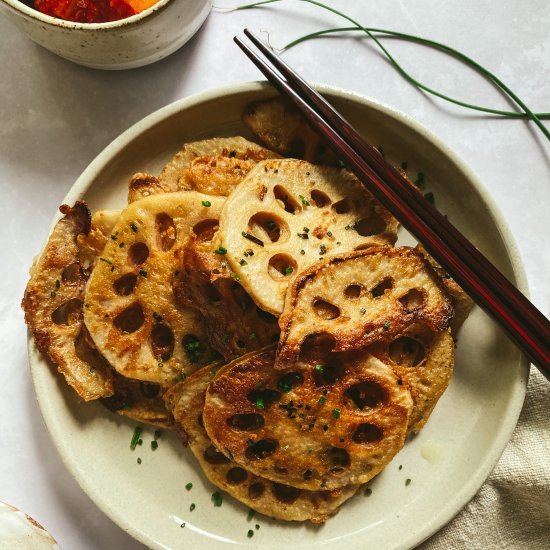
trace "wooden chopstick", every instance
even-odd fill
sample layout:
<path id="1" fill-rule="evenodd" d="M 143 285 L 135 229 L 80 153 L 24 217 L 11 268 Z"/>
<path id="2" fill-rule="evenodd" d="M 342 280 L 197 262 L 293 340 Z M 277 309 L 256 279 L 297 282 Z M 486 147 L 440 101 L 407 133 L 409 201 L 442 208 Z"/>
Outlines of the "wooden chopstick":
<path id="1" fill-rule="evenodd" d="M 299 109 L 309 122 L 327 141 L 369 190 L 427 250 L 434 258 L 464 289 L 476 302 L 502 326 L 509 336 L 550 381 L 550 323 L 542 313 L 506 279 L 494 265 L 478 250 L 383 158 L 374 147 L 366 143 L 347 121 L 341 115 L 286 64 L 249 31 L 245 30 L 245 34 L 273 65 L 284 78 L 277 73 L 237 36 L 233 39 L 273 85 Z"/>

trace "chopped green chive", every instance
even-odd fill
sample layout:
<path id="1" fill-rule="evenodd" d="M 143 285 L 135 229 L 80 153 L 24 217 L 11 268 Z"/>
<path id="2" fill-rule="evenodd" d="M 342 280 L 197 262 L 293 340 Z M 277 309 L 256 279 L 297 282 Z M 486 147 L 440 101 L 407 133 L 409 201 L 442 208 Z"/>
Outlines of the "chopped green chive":
<path id="1" fill-rule="evenodd" d="M 246 260 L 242 259 L 239 262 L 240 265 L 243 266 L 248 265 L 248 262 Z"/>
<path id="2" fill-rule="evenodd" d="M 225 248 L 220 246 L 219 248 L 214 251 L 217 254 L 221 255 L 225 255 L 227 253 L 227 249 Z"/>
<path id="3" fill-rule="evenodd" d="M 162 431 L 160 430 L 155 430 L 154 435 L 154 439 L 157 440 L 161 437 L 162 433 Z"/>
<path id="4" fill-rule="evenodd" d="M 255 511 L 251 509 L 249 509 L 247 516 L 247 521 L 251 521 L 253 518 L 255 514 Z"/>
<path id="5" fill-rule="evenodd" d="M 287 266 L 285 269 L 285 274 L 287 275 L 292 273 L 293 271 L 293 267 L 291 266 Z"/>
<path id="6" fill-rule="evenodd" d="M 192 511 L 196 508 L 195 502 L 194 504 L 193 502 L 190 506 L 189 510 Z"/>
<path id="7" fill-rule="evenodd" d="M 249 339 L 252 340 L 256 339 L 256 335 L 255 333 L 252 333 L 249 335 Z"/>
<path id="8" fill-rule="evenodd" d="M 117 235 L 112 234 L 111 236 L 110 234 L 110 239 L 114 241 L 116 241 L 118 237 L 117 236 Z"/>
<path id="9" fill-rule="evenodd" d="M 258 397 L 256 401 L 256 405 L 258 409 L 264 409 L 264 400 L 262 397 Z"/>
<path id="10" fill-rule="evenodd" d="M 189 359 L 192 363 L 196 363 L 199 359 L 202 352 L 201 344 L 198 338 L 194 336 L 186 336 L 183 347 Z"/>
<path id="11" fill-rule="evenodd" d="M 301 249 L 303 250 L 300 250 L 300 254 L 303 255 L 305 255 L 305 250 Z"/>
<path id="12" fill-rule="evenodd" d="M 222 505 L 222 496 L 220 492 L 218 491 L 217 491 L 212 494 L 211 499 L 214 505 L 214 506 L 219 507 Z"/>
<path id="13" fill-rule="evenodd" d="M 313 452 L 313 448 L 309 447 L 307 449 L 307 453 L 310 454 Z"/>
<path id="14" fill-rule="evenodd" d="M 229 341 L 229 335 L 227 334 L 222 335 L 222 338 L 221 338 L 224 343 L 228 343 Z"/>
<path id="15" fill-rule="evenodd" d="M 203 201 L 202 200 L 202 205 L 205 207 L 211 207 L 211 202 L 207 200 Z"/>
<path id="16" fill-rule="evenodd" d="M 387 331 L 388 329 L 389 331 L 390 326 L 390 322 L 388 321 L 386 321 L 383 326 L 383 329 Z"/>
<path id="17" fill-rule="evenodd" d="M 405 482 L 405 486 L 409 486 L 410 485 L 412 480 L 409 478 L 407 478 Z"/>
<path id="18" fill-rule="evenodd" d="M 339 408 L 335 408 L 337 409 L 333 409 L 332 414 L 332 415 L 335 419 L 339 419 L 341 413 Z"/>
<path id="19" fill-rule="evenodd" d="M 131 441 L 131 449 L 134 450 L 140 438 L 140 436 L 142 432 L 142 427 L 137 426 L 134 430 L 134 432 Z"/>
<path id="20" fill-rule="evenodd" d="M 138 231 L 138 227 L 136 223 L 134 222 L 133 221 L 130 225 L 131 230 L 135 233 Z"/>
<path id="21" fill-rule="evenodd" d="M 267 224 L 268 229 L 270 229 L 271 230 L 276 228 L 277 227 L 275 223 L 276 222 L 271 221 L 267 221 L 266 226 Z"/>
<path id="22" fill-rule="evenodd" d="M 137 459 L 137 464 L 141 464 L 142 462 L 142 460 L 139 456 Z"/>
<path id="23" fill-rule="evenodd" d="M 327 250 L 326 246 L 323 244 L 320 245 L 320 250 L 319 254 L 322 255 L 326 254 Z"/>
<path id="24" fill-rule="evenodd" d="M 60 284 L 61 284 L 58 278 L 55 282 L 55 286 L 57 290 L 58 289 L 60 288 Z"/>
<path id="25" fill-rule="evenodd" d="M 325 372 L 324 371 L 324 366 L 321 364 L 316 364 L 315 366 L 315 370 L 321 373 Z"/>
<path id="26" fill-rule="evenodd" d="M 364 495 L 368 497 L 372 494 L 372 489 L 369 487 L 367 487 L 364 492 Z"/>
<path id="27" fill-rule="evenodd" d="M 57 294 L 55 290 L 54 292 L 53 290 L 50 292 L 50 296 L 51 298 L 55 298 L 56 294 Z"/>
<path id="28" fill-rule="evenodd" d="M 402 470 L 403 466 L 401 465 L 400 464 L 398 469 L 401 470 Z"/>
<path id="29" fill-rule="evenodd" d="M 248 529 L 247 536 L 248 538 L 252 538 L 254 534 L 254 532 L 251 528 L 249 531 Z"/>
<path id="30" fill-rule="evenodd" d="M 156 450 L 158 447 L 158 442 L 156 440 L 152 440 L 154 441 L 151 441 L 151 448 L 152 450 Z"/>
<path id="31" fill-rule="evenodd" d="M 147 278 L 148 274 L 148 272 L 144 270 L 139 270 L 139 273 L 142 277 Z"/>
<path id="32" fill-rule="evenodd" d="M 301 201 L 303 206 L 309 206 L 310 204 L 308 200 L 302 195 L 299 195 L 299 197 Z"/>
<path id="33" fill-rule="evenodd" d="M 321 396 L 318 401 L 318 405 L 322 405 L 321 406 L 327 401 L 327 398 L 325 396 Z"/>
<path id="34" fill-rule="evenodd" d="M 255 524 L 255 529 L 258 530 L 260 529 L 260 525 L 259 524 Z"/>
<path id="35" fill-rule="evenodd" d="M 423 172 L 418 172 L 417 177 L 414 181 L 414 184 L 419 187 L 423 185 L 425 178 L 425 177 Z"/>
<path id="36" fill-rule="evenodd" d="M 194 485 L 190 482 L 185 485 L 185 488 L 188 492 L 193 486 Z"/>
<path id="37" fill-rule="evenodd" d="M 435 202 L 435 198 L 433 192 L 432 193 L 431 191 L 424 194 L 424 198 L 430 203 L 433 205 Z"/>

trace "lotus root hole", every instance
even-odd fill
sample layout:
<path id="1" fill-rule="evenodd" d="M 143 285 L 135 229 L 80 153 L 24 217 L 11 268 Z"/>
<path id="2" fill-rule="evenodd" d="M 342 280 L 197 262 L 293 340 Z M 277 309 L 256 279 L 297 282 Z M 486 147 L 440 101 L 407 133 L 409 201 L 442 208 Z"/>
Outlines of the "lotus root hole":
<path id="1" fill-rule="evenodd" d="M 316 387 L 324 387 L 333 385 L 345 375 L 345 366 L 335 356 L 327 360 L 317 364 L 315 368 L 312 371 L 313 380 Z"/>
<path id="2" fill-rule="evenodd" d="M 373 409 L 387 403 L 387 396 L 386 392 L 381 385 L 373 381 L 363 381 L 349 387 L 344 393 L 345 398 L 353 403 L 354 406 L 360 410 L 369 409 Z"/>
<path id="3" fill-rule="evenodd" d="M 239 467 L 233 467 L 227 471 L 226 475 L 226 479 L 229 484 L 234 485 L 238 485 L 247 480 L 248 474 L 243 468 Z"/>
<path id="4" fill-rule="evenodd" d="M 390 342 L 389 349 L 389 356 L 392 361 L 399 366 L 412 368 L 417 366 L 425 359 L 426 352 L 423 344 L 407 336 L 402 336 Z"/>
<path id="5" fill-rule="evenodd" d="M 256 483 L 252 483 L 249 487 L 249 491 L 248 491 L 250 499 L 255 500 L 262 496 L 265 490 L 265 488 L 264 484 L 259 482 L 254 482 Z"/>
<path id="6" fill-rule="evenodd" d="M 278 500 L 285 503 L 292 503 L 297 500 L 300 495 L 300 490 L 294 487 L 278 483 L 272 483 L 272 490 L 275 497 Z"/>
<path id="7" fill-rule="evenodd" d="M 248 393 L 246 397 L 248 401 L 254 404 L 262 403 L 265 410 L 273 403 L 279 400 L 281 396 L 281 392 L 271 389 L 254 389 Z"/>
<path id="8" fill-rule="evenodd" d="M 260 212 L 253 215 L 248 222 L 248 232 L 258 238 L 265 243 L 274 243 L 279 241 L 282 236 L 282 241 L 288 239 L 290 232 L 288 226 L 285 221 L 274 215 L 266 212 Z"/>
<path id="9" fill-rule="evenodd" d="M 268 272 L 272 279 L 278 281 L 287 278 L 296 273 L 297 265 L 296 261 L 289 254 L 279 253 L 270 258 L 268 266 Z"/>
<path id="10" fill-rule="evenodd" d="M 273 190 L 274 196 L 278 204 L 287 212 L 295 215 L 296 211 L 300 212 L 302 208 L 300 204 L 284 187 L 280 185 L 276 185 Z"/>
<path id="11" fill-rule="evenodd" d="M 328 195 L 320 190 L 315 189 L 311 191 L 311 201 L 314 206 L 321 208 L 330 205 L 332 201 Z"/>
<path id="12" fill-rule="evenodd" d="M 176 241 L 177 231 L 172 217 L 165 213 L 158 213 L 155 220 L 155 225 L 157 233 L 157 245 L 161 250 L 165 252 L 171 249 Z"/>
<path id="13" fill-rule="evenodd" d="M 117 295 L 122 296 L 128 296 L 133 292 L 136 285 L 137 279 L 137 274 L 130 272 L 120 277 L 114 281 L 113 286 L 115 291 Z"/>
<path id="14" fill-rule="evenodd" d="M 361 295 L 363 289 L 362 285 L 358 284 L 350 284 L 345 288 L 344 293 L 345 297 L 350 300 L 357 300 Z"/>
<path id="15" fill-rule="evenodd" d="M 337 318 L 340 316 L 341 312 L 339 308 L 331 303 L 320 298 L 316 298 L 313 302 L 313 308 L 316 314 L 320 317 L 325 320 L 332 320 Z"/>
<path id="16" fill-rule="evenodd" d="M 375 443 L 381 440 L 383 436 L 382 430 L 377 426 L 373 424 L 367 423 L 363 423 L 356 428 L 352 436 L 353 443 L 362 444 L 368 444 Z"/>
<path id="17" fill-rule="evenodd" d="M 196 236 L 198 241 L 203 242 L 210 242 L 213 238 L 218 229 L 219 225 L 219 221 L 214 219 L 206 219 L 199 222 L 193 227 L 193 231 Z"/>
<path id="18" fill-rule="evenodd" d="M 283 393 L 287 393 L 299 387 L 303 384 L 304 380 L 303 375 L 298 372 L 292 372 L 284 374 L 278 381 L 277 388 Z"/>
<path id="19" fill-rule="evenodd" d="M 337 474 L 342 472 L 351 465 L 351 460 L 349 454 L 345 449 L 336 447 L 329 447 L 323 454 L 323 460 L 327 465 L 328 471 L 334 474 Z"/>
<path id="20" fill-rule="evenodd" d="M 387 290 L 391 290 L 393 288 L 394 282 L 391 277 L 386 277 L 379 283 L 373 288 L 370 291 L 373 297 L 376 298 L 382 296 Z"/>
<path id="21" fill-rule="evenodd" d="M 424 291 L 413 288 L 400 298 L 399 300 L 407 311 L 412 311 L 420 308 L 424 305 Z"/>
<path id="22" fill-rule="evenodd" d="M 265 438 L 257 441 L 248 446 L 246 450 L 245 455 L 248 460 L 260 460 L 266 458 L 271 455 L 277 450 L 278 446 L 278 442 L 276 440 L 269 438 Z"/>
<path id="23" fill-rule="evenodd" d="M 381 218 L 377 216 L 372 217 L 364 218 L 360 220 L 355 223 L 355 229 L 359 235 L 364 236 L 370 236 L 383 233 L 386 229 L 386 225 L 385 221 Z"/>
<path id="24" fill-rule="evenodd" d="M 304 340 L 300 349 L 300 360 L 307 361 L 318 357 L 323 359 L 326 354 L 329 354 L 336 345 L 336 342 L 334 336 L 326 332 L 320 332 L 308 335 Z"/>
<path id="25" fill-rule="evenodd" d="M 139 382 L 140 391 L 143 396 L 150 399 L 156 398 L 160 392 L 160 385 L 152 383 Z"/>
<path id="26" fill-rule="evenodd" d="M 203 286 L 203 290 L 204 294 L 210 303 L 215 304 L 222 302 L 222 296 L 220 292 L 215 285 L 209 282 L 204 282 Z"/>
<path id="27" fill-rule="evenodd" d="M 144 263 L 147 259 L 149 255 L 149 249 L 145 243 L 141 242 L 136 242 L 129 247 L 128 254 L 128 263 L 132 265 L 138 266 Z"/>
<path id="28" fill-rule="evenodd" d="M 210 464 L 227 464 L 231 460 L 218 450 L 214 445 L 211 445 L 204 451 L 203 456 L 204 460 Z"/>
<path id="29" fill-rule="evenodd" d="M 79 321 L 82 317 L 82 309 L 83 303 L 80 299 L 74 298 L 58 306 L 51 316 L 52 321 L 57 325 L 64 325 L 69 326 Z"/>
<path id="30" fill-rule="evenodd" d="M 139 303 L 134 303 L 118 314 L 113 321 L 114 326 L 122 333 L 132 333 L 138 330 L 143 325 L 145 318 L 143 310 Z"/>
<path id="31" fill-rule="evenodd" d="M 242 414 L 237 414 L 232 416 L 227 419 L 227 424 L 232 428 L 241 431 L 254 431 L 260 429 L 264 424 L 264 419 L 262 415 L 255 413 L 244 413 Z"/>
<path id="32" fill-rule="evenodd" d="M 157 360 L 166 361 L 172 356 L 174 347 L 175 338 L 172 330 L 166 325 L 162 323 L 158 323 L 154 327 L 151 333 L 151 347 L 153 355 Z"/>
<path id="33" fill-rule="evenodd" d="M 63 283 L 70 286 L 74 286 L 79 284 L 84 278 L 84 274 L 81 268 L 80 264 L 75 262 L 67 266 L 63 271 L 61 276 Z"/>
<path id="34" fill-rule="evenodd" d="M 349 213 L 351 210 L 351 203 L 349 199 L 345 198 L 333 204 L 332 208 L 334 209 L 337 214 L 342 214 Z"/>

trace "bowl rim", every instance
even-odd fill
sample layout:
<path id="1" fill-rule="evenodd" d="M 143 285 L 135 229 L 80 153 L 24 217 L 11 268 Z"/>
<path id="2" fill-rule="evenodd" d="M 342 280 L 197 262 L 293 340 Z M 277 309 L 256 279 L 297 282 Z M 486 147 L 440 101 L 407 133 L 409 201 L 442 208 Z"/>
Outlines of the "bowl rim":
<path id="1" fill-rule="evenodd" d="M 21 14 L 30 18 L 46 24 L 64 29 L 70 29 L 82 31 L 98 31 L 115 29 L 131 25 L 139 24 L 142 20 L 164 9 L 177 0 L 158 0 L 150 7 L 143 11 L 129 17 L 113 21 L 101 23 L 83 23 L 68 21 L 45 14 L 24 3 L 22 0 L 0 0 L 0 2 L 4 3 Z M 201 0 L 206 3 L 210 0 Z"/>

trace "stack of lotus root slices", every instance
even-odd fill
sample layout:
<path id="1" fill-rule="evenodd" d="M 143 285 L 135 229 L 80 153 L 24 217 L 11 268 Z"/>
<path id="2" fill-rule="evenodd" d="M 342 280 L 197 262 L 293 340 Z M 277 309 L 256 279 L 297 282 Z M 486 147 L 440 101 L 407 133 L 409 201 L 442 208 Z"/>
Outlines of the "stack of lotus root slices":
<path id="1" fill-rule="evenodd" d="M 403 445 L 407 434 L 420 431 L 451 378 L 454 356 L 454 333 L 467 316 L 472 302 L 421 248 L 396 247 L 398 223 L 350 172 L 338 166 L 332 153 L 280 98 L 248 106 L 242 118 L 264 147 L 240 137 L 210 139 L 184 145 L 158 176 L 137 173 L 129 183 L 128 204 L 122 211 L 99 211 L 92 215 L 84 202 L 61 206 L 61 217 L 33 268 L 22 305 L 37 348 L 51 360 L 83 401 L 99 400 L 110 410 L 141 422 L 177 430 L 211 482 L 251 508 L 274 518 L 322 523 L 390 462 Z"/>

